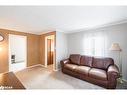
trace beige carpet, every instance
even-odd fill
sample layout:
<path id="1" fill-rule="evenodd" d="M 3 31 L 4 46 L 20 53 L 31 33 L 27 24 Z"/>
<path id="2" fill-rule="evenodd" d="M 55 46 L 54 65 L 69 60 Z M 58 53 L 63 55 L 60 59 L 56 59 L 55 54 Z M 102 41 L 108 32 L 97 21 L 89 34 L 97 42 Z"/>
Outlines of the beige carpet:
<path id="1" fill-rule="evenodd" d="M 87 82 L 76 78 L 70 76 L 62 73 L 61 71 L 57 71 L 55 72 L 50 69 L 47 69 L 41 66 L 37 66 L 35 67 L 29 68 L 19 71 L 15 73 L 18 78 L 27 89 L 105 89 L 103 88 L 98 86 Z"/>

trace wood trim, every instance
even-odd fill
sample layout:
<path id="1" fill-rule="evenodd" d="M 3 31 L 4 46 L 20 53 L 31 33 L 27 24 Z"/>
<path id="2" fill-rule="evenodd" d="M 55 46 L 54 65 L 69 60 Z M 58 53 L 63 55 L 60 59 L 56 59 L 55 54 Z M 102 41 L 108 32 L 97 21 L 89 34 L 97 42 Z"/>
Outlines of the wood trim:
<path id="1" fill-rule="evenodd" d="M 54 44 L 56 48 L 56 31 L 52 31 L 54 32 L 50 32 L 45 34 L 40 35 L 40 64 L 44 65 L 45 63 L 45 37 L 47 36 L 54 35 L 55 39 L 55 43 Z M 56 49 L 54 50 L 55 54 L 55 58 L 56 56 Z M 56 60 L 55 61 L 56 63 Z"/>

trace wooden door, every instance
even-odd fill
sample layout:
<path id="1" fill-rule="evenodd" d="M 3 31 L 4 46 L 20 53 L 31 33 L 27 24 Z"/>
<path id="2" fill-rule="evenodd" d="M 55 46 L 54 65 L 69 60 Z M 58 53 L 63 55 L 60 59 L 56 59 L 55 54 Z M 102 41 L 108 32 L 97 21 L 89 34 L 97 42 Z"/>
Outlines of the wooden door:
<path id="1" fill-rule="evenodd" d="M 53 55 L 51 49 L 51 47 L 52 43 L 51 45 L 52 41 L 51 39 L 47 39 L 47 61 L 48 65 L 53 64 Z"/>

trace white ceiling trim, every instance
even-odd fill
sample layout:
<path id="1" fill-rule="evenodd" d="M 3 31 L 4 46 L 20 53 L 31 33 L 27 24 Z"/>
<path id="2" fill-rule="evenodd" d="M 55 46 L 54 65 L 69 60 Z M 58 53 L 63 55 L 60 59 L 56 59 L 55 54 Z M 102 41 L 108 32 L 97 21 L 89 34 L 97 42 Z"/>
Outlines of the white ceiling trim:
<path id="1" fill-rule="evenodd" d="M 101 25 L 96 26 L 91 28 L 84 28 L 70 31 L 69 31 L 64 32 L 68 34 L 77 33 L 78 32 L 91 30 L 101 28 L 108 27 L 121 24 L 127 23 L 127 19 L 121 19 L 121 20 L 109 23 Z"/>

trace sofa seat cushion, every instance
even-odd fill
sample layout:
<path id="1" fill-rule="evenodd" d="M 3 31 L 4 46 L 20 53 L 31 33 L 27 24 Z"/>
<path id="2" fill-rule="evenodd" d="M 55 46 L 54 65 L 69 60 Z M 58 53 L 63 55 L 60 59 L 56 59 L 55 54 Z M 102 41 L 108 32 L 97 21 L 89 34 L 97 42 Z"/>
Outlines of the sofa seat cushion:
<path id="1" fill-rule="evenodd" d="M 100 80 L 107 81 L 107 75 L 105 70 L 98 69 L 94 68 L 93 68 L 91 69 L 90 69 L 89 73 L 89 77 L 94 78 Z"/>
<path id="2" fill-rule="evenodd" d="M 75 70 L 75 72 L 80 73 L 86 75 L 88 75 L 89 71 L 91 68 L 87 66 L 78 66 Z"/>
<path id="3" fill-rule="evenodd" d="M 78 65 L 72 64 L 66 64 L 65 63 L 64 68 L 69 70 L 74 71 L 77 66 L 78 68 Z"/>

